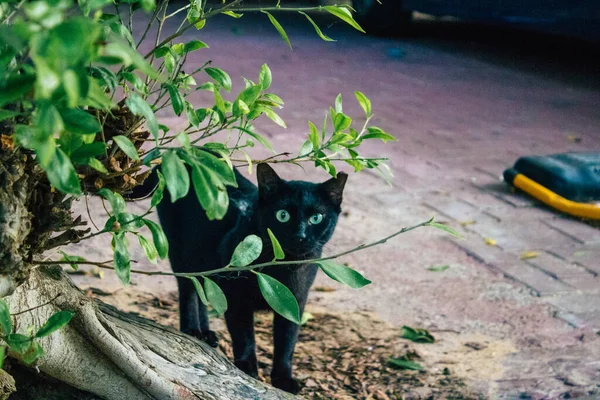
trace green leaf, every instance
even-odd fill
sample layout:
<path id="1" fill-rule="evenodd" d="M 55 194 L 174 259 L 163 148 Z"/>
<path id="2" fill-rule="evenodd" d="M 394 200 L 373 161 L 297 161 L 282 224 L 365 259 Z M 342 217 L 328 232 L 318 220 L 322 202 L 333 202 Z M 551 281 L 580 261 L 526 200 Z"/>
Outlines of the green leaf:
<path id="1" fill-rule="evenodd" d="M 413 361 L 407 360 L 403 358 L 392 358 L 388 360 L 388 363 L 391 367 L 402 370 L 411 370 L 422 371 L 425 369 L 421 365 Z"/>
<path id="2" fill-rule="evenodd" d="M 166 84 L 167 87 L 173 108 L 174 112 L 178 116 L 183 112 L 184 106 L 184 100 L 180 92 L 175 86 L 171 84 Z"/>
<path id="3" fill-rule="evenodd" d="M 312 143 L 313 149 L 318 149 L 320 145 L 320 135 L 317 128 L 313 123 L 309 121 L 309 126 L 310 130 L 309 137 L 310 142 Z"/>
<path id="4" fill-rule="evenodd" d="M 263 296 L 271 308 L 276 312 L 285 318 L 297 324 L 300 324 L 300 313 L 297 300 L 291 291 L 284 285 L 275 279 L 268 275 L 260 273 L 256 273 L 260 290 Z"/>
<path id="5" fill-rule="evenodd" d="M 285 254 L 279 242 L 273 233 L 270 229 L 271 228 L 267 228 L 267 231 L 270 238 L 274 255 L 275 260 L 280 260 L 285 258 Z"/>
<path id="6" fill-rule="evenodd" d="M 239 116 L 249 114 L 250 110 L 248 106 L 244 101 L 240 99 L 236 99 L 233 104 L 232 112 L 234 116 Z"/>
<path id="7" fill-rule="evenodd" d="M 131 141 L 127 137 L 120 135 L 111 137 L 114 141 L 123 152 L 130 158 L 134 160 L 140 160 L 137 150 Z"/>
<path id="8" fill-rule="evenodd" d="M 64 193 L 77 196 L 81 194 L 81 186 L 75 169 L 68 156 L 60 148 L 56 148 L 54 156 L 51 159 L 46 169 L 47 176 L 52 186 Z"/>
<path id="9" fill-rule="evenodd" d="M 69 311 L 59 311 L 52 315 L 43 326 L 39 329 L 35 335 L 36 338 L 39 338 L 47 336 L 60 329 L 69 323 L 74 315 L 74 313 Z"/>
<path id="10" fill-rule="evenodd" d="M 178 156 L 176 152 L 172 150 L 168 150 L 163 155 L 161 168 L 171 197 L 171 202 L 175 202 L 179 199 L 184 197 L 188 194 L 190 186 L 190 179 L 189 174 L 182 160 Z"/>
<path id="11" fill-rule="evenodd" d="M 158 185 L 153 194 L 151 200 L 151 208 L 155 207 L 162 201 L 166 184 L 163 174 L 158 170 L 156 170 L 157 174 L 159 180 Z"/>
<path id="12" fill-rule="evenodd" d="M 239 99 L 245 102 L 248 106 L 248 107 L 252 107 L 260 94 L 262 87 L 259 85 L 254 85 L 245 89 L 238 95 L 237 99 Z"/>
<path id="13" fill-rule="evenodd" d="M 267 90 L 271 85 L 272 81 L 272 74 L 270 69 L 267 64 L 263 64 L 260 71 L 259 76 L 259 82 L 263 90 Z"/>
<path id="14" fill-rule="evenodd" d="M 321 269 L 332 279 L 344 284 L 349 287 L 357 289 L 357 288 L 361 288 L 371 283 L 371 281 L 367 279 L 361 274 L 353 269 L 343 265 L 337 264 L 330 260 L 318 261 L 318 263 Z"/>
<path id="15" fill-rule="evenodd" d="M 284 104 L 283 100 L 278 96 L 274 94 L 268 93 L 266 93 L 263 95 L 265 99 L 266 99 L 281 106 L 282 105 Z"/>
<path id="16" fill-rule="evenodd" d="M 360 25 L 354 20 L 350 11 L 346 7 L 332 6 L 324 6 L 323 9 L 324 9 L 333 15 L 337 17 L 351 26 L 355 29 L 363 33 L 366 33 Z"/>
<path id="17" fill-rule="evenodd" d="M 308 141 L 305 141 L 300 150 L 298 154 L 299 157 L 303 157 L 309 155 L 313 150 L 313 144 L 310 140 L 306 140 Z"/>
<path id="18" fill-rule="evenodd" d="M 4 345 L 0 345 L 0 369 L 4 368 L 3 367 L 4 362 L 6 354 L 6 346 Z"/>
<path id="19" fill-rule="evenodd" d="M 214 90 L 213 92 L 215 101 L 216 110 L 221 113 L 221 115 L 223 118 L 227 111 L 224 100 L 218 90 Z"/>
<path id="20" fill-rule="evenodd" d="M 209 48 L 209 46 L 205 43 L 199 40 L 192 40 L 185 44 L 184 48 L 184 52 L 187 53 L 195 51 L 201 49 L 205 48 Z"/>
<path id="21" fill-rule="evenodd" d="M 210 305 L 206 296 L 206 294 L 201 284 L 197 278 L 195 277 L 189 277 L 187 278 L 191 280 L 194 287 L 202 303 L 207 306 Z"/>
<path id="22" fill-rule="evenodd" d="M 221 13 L 237 19 L 238 18 L 240 18 L 244 15 L 242 14 L 236 13 L 232 11 L 222 11 Z"/>
<path id="23" fill-rule="evenodd" d="M 151 263 L 156 264 L 158 260 L 158 254 L 155 245 L 143 236 L 141 235 L 137 235 L 139 240 L 140 245 L 144 251 L 145 254 L 148 259 Z"/>
<path id="24" fill-rule="evenodd" d="M 69 108 L 73 108 L 77 106 L 80 100 L 80 96 L 79 79 L 77 75 L 73 70 L 69 69 L 64 72 L 62 77 L 63 83 L 63 87 L 67 96 L 67 105 Z"/>
<path id="25" fill-rule="evenodd" d="M 147 219 L 143 219 L 143 223 L 148 227 L 151 232 L 153 239 L 154 244 L 157 250 L 158 255 L 161 259 L 165 259 L 168 256 L 169 246 L 167 238 L 163 230 L 160 225 L 153 221 Z"/>
<path id="26" fill-rule="evenodd" d="M 212 171 L 198 163 L 195 163 L 192 168 L 192 180 L 195 192 L 199 202 L 204 209 L 209 220 L 222 219 L 226 213 L 229 204 L 229 200 L 223 183 Z"/>
<path id="27" fill-rule="evenodd" d="M 195 128 L 199 128 L 201 122 L 199 118 L 192 105 L 191 104 L 186 102 L 186 108 L 185 106 L 186 111 L 186 115 L 188 119 L 189 124 Z"/>
<path id="28" fill-rule="evenodd" d="M 274 152 L 274 150 L 270 142 L 266 138 L 259 134 L 248 129 L 241 127 L 236 127 L 232 129 L 237 129 L 247 134 L 256 140 L 269 150 Z"/>
<path id="29" fill-rule="evenodd" d="M 10 333 L 12 334 L 7 335 L 4 340 L 11 350 L 21 355 L 25 353 L 29 348 L 32 338 L 24 335 L 15 333 Z"/>
<path id="30" fill-rule="evenodd" d="M 36 125 L 43 130 L 50 136 L 54 136 L 60 134 L 64 128 L 64 124 L 61 116 L 55 106 L 44 100 L 36 111 L 34 120 Z"/>
<path id="31" fill-rule="evenodd" d="M 343 112 L 342 101 L 342 96 L 343 95 L 339 94 L 336 96 L 335 103 L 335 108 L 336 114 L 333 116 L 337 115 L 337 113 L 341 113 Z"/>
<path id="32" fill-rule="evenodd" d="M 102 173 L 107 174 L 109 173 L 105 166 L 98 160 L 94 158 L 89 158 L 87 162 L 87 166 L 88 165 L 95 170 Z"/>
<path id="33" fill-rule="evenodd" d="M 125 202 L 123 198 L 120 194 L 112 192 L 109 188 L 102 188 L 97 192 L 108 201 L 111 206 L 112 213 L 115 215 L 122 213 L 126 207 Z"/>
<path id="34" fill-rule="evenodd" d="M 131 83 L 135 89 L 142 93 L 147 94 L 148 91 L 146 85 L 142 79 L 137 75 L 132 72 L 124 71 L 125 72 L 121 72 L 121 76 L 127 81 Z"/>
<path id="35" fill-rule="evenodd" d="M 64 261 L 68 262 L 72 269 L 76 271 L 79 269 L 78 263 L 76 262 L 82 262 L 86 261 L 85 258 L 78 256 L 69 255 L 64 252 L 64 251 L 60 250 L 58 251 L 62 256 L 63 254 L 63 259 L 60 261 Z"/>
<path id="36" fill-rule="evenodd" d="M 55 155 L 56 143 L 52 136 L 40 128 L 26 125 L 16 125 L 15 128 L 14 138 L 17 144 L 26 148 L 35 150 L 38 162 L 42 168 L 47 168 Z"/>
<path id="37" fill-rule="evenodd" d="M 8 110 L 0 109 L 0 121 L 2 121 L 8 119 L 13 118 L 22 114 L 23 113 Z"/>
<path id="38" fill-rule="evenodd" d="M 22 355 L 22 359 L 25 364 L 29 365 L 33 363 L 42 356 L 43 356 L 44 352 L 41 346 L 36 341 L 32 340 L 29 347 L 26 352 Z"/>
<path id="39" fill-rule="evenodd" d="M 207 74 L 223 87 L 225 90 L 230 91 L 232 87 L 232 82 L 230 76 L 224 71 L 218 68 L 212 67 L 208 67 L 204 69 Z"/>
<path id="40" fill-rule="evenodd" d="M 82 110 L 73 108 L 75 109 L 60 109 L 59 111 L 65 126 L 65 129 L 76 134 L 93 134 L 101 131 L 102 127 L 97 119 L 92 115 Z"/>
<path id="41" fill-rule="evenodd" d="M 134 115 L 145 117 L 148 128 L 152 134 L 155 139 L 158 139 L 158 123 L 156 117 L 149 104 L 141 97 L 135 93 L 130 93 L 130 94 L 126 101 L 126 105 Z"/>
<path id="42" fill-rule="evenodd" d="M 212 280 L 204 276 L 204 287 L 206 296 L 208 301 L 217 312 L 219 315 L 223 315 L 228 308 L 227 299 L 225 295 L 219 286 Z"/>
<path id="43" fill-rule="evenodd" d="M 321 39 L 325 41 L 336 41 L 324 34 L 323 33 L 319 27 L 309 15 L 301 11 L 298 12 L 303 15 L 304 15 L 314 28 L 316 32 Z"/>
<path id="44" fill-rule="evenodd" d="M 12 331 L 12 321 L 8 306 L 4 300 L 0 298 L 0 327 L 4 336 L 9 335 Z"/>
<path id="45" fill-rule="evenodd" d="M 281 118 L 280 116 L 275 113 L 272 109 L 268 108 L 264 108 L 264 112 L 266 116 L 280 126 L 284 128 L 288 128 L 287 127 L 285 123 Z"/>
<path id="46" fill-rule="evenodd" d="M 257 259 L 260 255 L 262 251 L 263 246 L 262 241 L 259 236 L 253 235 L 249 235 L 240 243 L 236 247 L 231 258 L 230 265 L 237 267 L 243 267 L 249 265 Z"/>
<path id="47" fill-rule="evenodd" d="M 438 223 L 434 222 L 431 222 L 427 224 L 427 226 L 431 226 L 446 232 L 457 238 L 462 238 L 460 234 L 458 232 L 451 228 L 443 224 Z"/>
<path id="48" fill-rule="evenodd" d="M 346 115 L 341 112 L 340 112 L 335 115 L 334 122 L 334 126 L 335 132 L 340 132 L 345 130 L 350 127 L 352 123 L 352 119 Z"/>
<path id="49" fill-rule="evenodd" d="M 219 179 L 223 184 L 235 187 L 238 187 L 233 166 L 228 160 L 227 156 L 222 154 L 222 151 L 218 151 L 221 155 L 222 158 L 219 158 L 212 153 L 199 148 L 194 148 L 193 153 L 194 157 L 202 167 L 209 169 L 212 172 L 218 175 Z M 227 148 L 224 152 L 228 152 Z"/>
<path id="50" fill-rule="evenodd" d="M 376 127 L 369 127 L 368 129 L 368 133 L 362 136 L 363 139 L 373 139 L 371 138 L 381 139 L 385 144 L 389 141 L 397 141 L 397 139 L 393 136 L 387 133 L 380 128 Z"/>
<path id="51" fill-rule="evenodd" d="M 11 74 L 5 79 L 0 80 L 0 107 L 1 107 L 16 100 L 22 100 L 26 93 L 28 93 L 33 87 L 35 80 L 35 75 L 27 74 L 15 74 Z"/>
<path id="52" fill-rule="evenodd" d="M 437 265 L 439 266 L 434 266 L 427 268 L 428 271 L 435 272 L 442 272 L 450 268 L 449 265 Z"/>
<path id="53" fill-rule="evenodd" d="M 417 343 L 434 343 L 435 339 L 431 333 L 425 329 L 419 328 L 414 328 L 404 325 L 402 329 L 400 336 L 402 338 L 410 340 Z"/>
<path id="54" fill-rule="evenodd" d="M 288 45 L 291 50 L 292 46 L 291 43 L 284 29 L 278 21 L 273 16 L 273 15 L 266 11 L 262 10 L 261 12 L 267 15 L 270 21 L 279 33 L 283 39 Z"/>
<path id="55" fill-rule="evenodd" d="M 372 115 L 371 101 L 361 92 L 359 91 L 355 91 L 355 96 L 359 104 L 365 113 L 367 117 Z"/>
<path id="56" fill-rule="evenodd" d="M 159 224 L 151 220 L 147 219 L 143 219 L 144 224 L 150 229 L 150 233 L 152 233 L 152 240 L 153 242 L 159 257 L 163 260 L 169 255 L 169 242 L 165 233 Z"/>
<path id="57" fill-rule="evenodd" d="M 125 237 L 125 233 L 113 233 L 114 262 L 115 271 L 117 275 L 120 280 L 124 285 L 128 285 L 130 281 L 130 256 Z"/>

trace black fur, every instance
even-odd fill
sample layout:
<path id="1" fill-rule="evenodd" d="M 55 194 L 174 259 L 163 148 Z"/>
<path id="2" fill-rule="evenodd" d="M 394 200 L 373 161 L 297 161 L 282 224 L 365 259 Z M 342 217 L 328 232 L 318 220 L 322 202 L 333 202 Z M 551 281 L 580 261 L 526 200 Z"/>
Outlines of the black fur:
<path id="1" fill-rule="evenodd" d="M 221 221 L 209 221 L 199 203 L 193 190 L 185 197 L 172 204 L 167 195 L 157 208 L 161 224 L 170 244 L 169 258 L 174 272 L 199 272 L 218 268 L 228 264 L 235 248 L 247 235 L 254 234 L 262 237 L 264 252 L 255 263 L 272 261 L 273 253 L 267 231 L 269 227 L 278 239 L 286 255 L 285 260 L 302 260 L 320 257 L 324 246 L 331 237 L 336 225 L 347 175 L 343 173 L 321 184 L 299 181 L 283 181 L 268 164 L 259 164 L 257 168 L 258 188 L 236 170 L 237 188 L 229 188 L 230 205 L 226 215 Z M 235 365 L 255 378 L 258 374 L 253 321 L 253 311 L 269 308 L 259 290 L 255 274 L 247 272 L 224 274 L 213 277 L 227 296 L 229 308 L 225 314 L 226 323 L 232 339 Z M 298 334 L 298 325 L 274 314 L 274 354 L 271 381 L 274 386 L 295 393 L 299 391 L 299 385 L 292 377 L 292 358 Z M 199 300 L 190 280 L 178 279 L 180 303 L 180 329 L 215 346 L 218 342 L 214 332 L 210 331 L 206 308 Z M 265 268 L 261 271 L 270 275 L 288 287 L 297 299 L 302 313 L 306 304 L 309 290 L 315 278 L 318 267 L 312 264 Z M 290 217 L 289 222 L 280 222 L 276 217 L 277 210 L 286 210 Z M 324 216 L 319 224 L 310 223 L 309 218 L 318 213 Z M 155 187 L 156 177 L 152 176 L 143 187 Z"/>

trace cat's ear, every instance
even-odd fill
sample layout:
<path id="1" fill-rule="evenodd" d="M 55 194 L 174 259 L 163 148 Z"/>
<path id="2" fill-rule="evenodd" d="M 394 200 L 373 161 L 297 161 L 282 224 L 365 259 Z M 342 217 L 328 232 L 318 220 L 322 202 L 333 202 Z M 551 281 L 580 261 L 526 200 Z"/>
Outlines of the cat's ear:
<path id="1" fill-rule="evenodd" d="M 343 196 L 343 190 L 345 186 L 347 179 L 348 175 L 343 172 L 339 172 L 336 177 L 329 180 L 321 184 L 322 189 L 334 204 L 338 206 L 341 205 L 342 200 Z"/>
<path id="2" fill-rule="evenodd" d="M 259 191 L 262 194 L 275 191 L 276 188 L 281 184 L 282 180 L 273 169 L 272 167 L 265 163 L 257 164 L 257 179 L 258 183 Z"/>

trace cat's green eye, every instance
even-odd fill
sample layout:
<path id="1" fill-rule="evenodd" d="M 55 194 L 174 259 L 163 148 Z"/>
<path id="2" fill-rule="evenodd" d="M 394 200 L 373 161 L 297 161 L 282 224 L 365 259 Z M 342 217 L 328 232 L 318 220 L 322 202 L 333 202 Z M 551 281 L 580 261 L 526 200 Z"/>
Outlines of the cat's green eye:
<path id="1" fill-rule="evenodd" d="M 280 210 L 276 212 L 276 217 L 278 221 L 284 223 L 289 221 L 290 219 L 290 214 L 285 210 Z"/>
<path id="2" fill-rule="evenodd" d="M 323 215 L 319 213 L 315 213 L 317 214 L 313 214 L 309 219 L 309 223 L 315 225 L 320 223 L 323 219 Z"/>

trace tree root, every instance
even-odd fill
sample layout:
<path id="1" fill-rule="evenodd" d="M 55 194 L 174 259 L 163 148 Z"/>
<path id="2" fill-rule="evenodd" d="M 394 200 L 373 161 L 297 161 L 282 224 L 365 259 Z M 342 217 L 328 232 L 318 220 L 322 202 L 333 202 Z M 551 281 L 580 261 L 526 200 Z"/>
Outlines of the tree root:
<path id="1" fill-rule="evenodd" d="M 30 279 L 6 299 L 13 314 L 23 310 L 34 309 L 16 316 L 17 332 L 24 332 L 28 326 L 40 327 L 50 315 L 59 310 L 68 310 L 76 313 L 70 325 L 39 341 L 46 354 L 37 362 L 37 367 L 45 374 L 64 383 L 102 398 L 119 400 L 158 399 L 207 399 L 211 400 L 256 399 L 292 399 L 296 397 L 271 387 L 246 375 L 233 366 L 219 351 L 196 339 L 138 316 L 123 313 L 113 307 L 93 300 L 85 296 L 60 269 L 40 268 L 32 271 Z"/>

